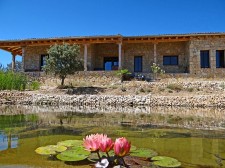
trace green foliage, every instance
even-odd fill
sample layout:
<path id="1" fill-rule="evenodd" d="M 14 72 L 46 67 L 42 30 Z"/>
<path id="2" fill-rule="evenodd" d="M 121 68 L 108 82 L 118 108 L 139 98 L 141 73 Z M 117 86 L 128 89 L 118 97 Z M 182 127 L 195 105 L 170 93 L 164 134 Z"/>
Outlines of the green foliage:
<path id="1" fill-rule="evenodd" d="M 37 81 L 32 81 L 30 85 L 30 90 L 39 90 L 40 88 L 40 83 Z"/>
<path id="2" fill-rule="evenodd" d="M 56 156 L 59 160 L 66 161 L 80 161 L 85 159 L 88 158 L 89 154 L 90 156 L 90 152 L 83 149 L 83 147 L 76 147 L 78 148 L 73 148 L 69 150 L 65 151 L 61 153 Z"/>
<path id="3" fill-rule="evenodd" d="M 0 71 L 0 90 L 21 90 L 19 91 L 25 90 L 27 83 L 27 77 L 24 75 L 20 73 L 16 73 L 9 71 L 3 72 L 5 71 Z"/>
<path id="4" fill-rule="evenodd" d="M 153 74 L 153 79 L 156 80 L 157 78 L 158 73 L 159 74 L 163 74 L 166 72 L 164 70 L 159 67 L 156 63 L 153 63 L 152 67 L 151 65 L 151 69 Z"/>
<path id="5" fill-rule="evenodd" d="M 158 155 L 157 152 L 154 151 L 150 149 L 140 148 L 141 149 L 137 149 L 133 151 L 132 151 L 130 155 L 133 156 L 142 157 L 146 158 L 150 158 Z"/>
<path id="6" fill-rule="evenodd" d="M 150 159 L 153 161 L 154 161 L 153 164 L 161 167 L 174 167 L 172 168 L 176 167 L 180 167 L 181 165 L 181 163 L 177 160 L 173 158 L 164 156 L 156 156 Z"/>
<path id="7" fill-rule="evenodd" d="M 186 89 L 188 92 L 193 92 L 194 90 L 195 89 L 191 87 Z"/>
<path id="8" fill-rule="evenodd" d="M 17 59 L 15 63 L 15 67 L 14 71 L 17 72 L 21 72 L 22 70 L 22 62 L 21 61 L 17 61 Z M 8 63 L 6 69 L 9 71 L 13 70 L 12 69 L 12 63 L 9 64 Z"/>
<path id="9" fill-rule="evenodd" d="M 56 44 L 56 45 L 51 46 L 49 50 L 48 51 L 49 56 L 46 61 L 46 65 L 43 68 L 45 72 L 49 73 L 53 73 L 54 75 L 58 75 L 61 79 L 61 85 L 64 85 L 64 81 L 68 74 L 69 75 L 73 74 L 77 71 L 83 70 L 83 61 L 79 58 L 80 52 L 80 47 L 77 45 L 71 45 L 67 44 L 59 45 Z"/>
<path id="10" fill-rule="evenodd" d="M 61 146 L 71 147 L 82 146 L 83 142 L 82 140 L 66 140 L 64 141 L 58 142 L 57 145 L 63 145 Z"/>
<path id="11" fill-rule="evenodd" d="M 220 84 L 219 87 L 223 89 L 224 91 L 225 87 L 225 83 L 224 82 Z"/>
<path id="12" fill-rule="evenodd" d="M 179 91 L 183 90 L 183 86 L 175 83 L 171 83 L 173 84 L 169 84 L 168 83 L 167 88 L 175 91 Z"/>
<path id="13" fill-rule="evenodd" d="M 57 145 L 47 145 L 49 146 L 40 147 L 35 150 L 36 153 L 43 155 L 54 155 L 58 153 L 58 152 L 62 152 L 66 150 L 67 148 L 68 147 Z"/>
<path id="14" fill-rule="evenodd" d="M 104 158 L 111 162 L 109 167 L 119 165 L 126 165 L 122 157 L 118 158 L 115 154 L 113 150 L 112 150 L 107 153 L 99 151 L 91 152 L 86 150 L 83 146 L 83 141 L 81 140 L 66 140 L 64 141 L 58 142 L 57 145 L 51 145 L 40 147 L 35 150 L 36 153 L 43 155 L 54 155 L 59 160 L 69 162 L 77 162 L 82 161 L 82 163 L 90 164 L 90 162 L 88 161 L 94 162 L 98 162 L 100 158 Z M 138 166 L 144 167 L 148 165 L 154 165 L 164 167 L 177 167 L 181 166 L 181 163 L 175 159 L 170 157 L 162 156 L 157 157 L 157 152 L 154 151 L 150 149 L 144 148 L 136 148 L 138 147 L 132 145 L 130 149 L 130 156 L 126 156 L 126 160 L 125 161 L 131 161 L 128 163 L 134 163 L 136 164 L 131 164 L 131 167 L 135 165 Z M 135 158 L 135 162 L 133 162 L 132 158 Z M 121 162 L 121 158 L 123 161 L 124 162 Z M 145 158 L 144 160 L 142 159 Z"/>
<path id="15" fill-rule="evenodd" d="M 121 76 L 131 74 L 128 69 L 121 69 L 117 71 L 116 70 L 116 75 Z"/>
<path id="16" fill-rule="evenodd" d="M 125 76 L 131 74 L 128 69 L 121 69 L 117 71 L 116 70 L 116 75 L 120 77 L 121 78 L 121 82 L 123 82 Z"/>
<path id="17" fill-rule="evenodd" d="M 5 71 L 6 69 L 0 62 L 0 71 Z"/>

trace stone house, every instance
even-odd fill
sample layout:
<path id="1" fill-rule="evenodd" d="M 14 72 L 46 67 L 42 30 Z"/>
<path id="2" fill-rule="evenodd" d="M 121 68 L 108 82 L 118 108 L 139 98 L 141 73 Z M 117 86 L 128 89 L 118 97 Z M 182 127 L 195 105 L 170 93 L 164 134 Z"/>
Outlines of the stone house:
<path id="1" fill-rule="evenodd" d="M 23 68 L 24 72 L 37 72 L 42 71 L 42 67 L 45 63 L 48 48 L 52 45 L 66 43 L 80 45 L 81 49 L 80 54 L 84 61 L 84 71 L 109 71 L 121 68 L 125 68 L 134 73 L 150 73 L 151 69 L 150 67 L 153 63 L 157 63 L 166 73 L 181 74 L 183 73 L 195 76 L 220 76 L 225 74 L 225 33 L 199 33 L 195 34 L 185 34 L 163 35 L 137 36 L 124 36 L 120 35 L 100 36 L 71 37 L 34 39 L 12 40 L 0 41 L 0 49 L 5 50 L 12 53 L 12 68 L 14 69 L 16 55 L 22 56 Z"/>

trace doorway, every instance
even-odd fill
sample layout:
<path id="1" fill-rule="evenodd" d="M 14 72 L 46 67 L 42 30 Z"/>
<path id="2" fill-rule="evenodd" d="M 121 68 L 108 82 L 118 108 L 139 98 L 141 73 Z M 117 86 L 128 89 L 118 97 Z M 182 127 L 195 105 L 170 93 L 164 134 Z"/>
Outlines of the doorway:
<path id="1" fill-rule="evenodd" d="M 118 61 L 118 57 L 104 57 L 104 66 L 103 64 L 104 68 L 105 71 L 118 70 L 118 63 L 119 65 Z"/>

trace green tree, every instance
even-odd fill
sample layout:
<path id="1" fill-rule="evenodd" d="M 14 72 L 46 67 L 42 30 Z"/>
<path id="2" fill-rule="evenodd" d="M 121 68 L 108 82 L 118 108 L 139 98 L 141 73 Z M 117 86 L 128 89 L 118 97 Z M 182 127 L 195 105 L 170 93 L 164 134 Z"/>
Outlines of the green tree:
<path id="1" fill-rule="evenodd" d="M 67 44 L 57 45 L 58 44 L 51 46 L 48 52 L 49 55 L 46 61 L 46 64 L 43 69 L 44 69 L 45 72 L 49 73 L 53 73 L 54 75 L 58 75 L 61 80 L 61 85 L 64 85 L 64 81 L 67 76 L 67 75 L 71 75 L 75 73 L 76 71 L 80 71 L 83 70 L 83 61 L 79 58 L 80 52 L 80 47 L 77 45 L 71 45 Z"/>

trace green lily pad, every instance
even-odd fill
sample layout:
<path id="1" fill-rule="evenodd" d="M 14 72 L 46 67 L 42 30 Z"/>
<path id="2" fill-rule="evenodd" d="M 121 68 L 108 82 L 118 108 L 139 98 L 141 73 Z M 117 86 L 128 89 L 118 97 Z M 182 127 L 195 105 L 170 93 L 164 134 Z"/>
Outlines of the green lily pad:
<path id="1" fill-rule="evenodd" d="M 35 150 L 36 153 L 43 155 L 54 155 L 60 152 L 62 152 L 66 150 L 67 148 L 67 147 L 59 145 L 47 145 L 49 146 L 40 147 Z"/>
<path id="2" fill-rule="evenodd" d="M 141 149 L 136 149 L 135 151 L 131 151 L 130 155 L 133 156 L 142 157 L 146 158 L 150 158 L 158 155 L 157 152 L 153 151 L 154 150 L 143 148 L 139 148 Z"/>
<path id="3" fill-rule="evenodd" d="M 57 145 L 60 145 L 68 147 L 78 146 L 82 146 L 83 145 L 83 141 L 81 140 L 67 140 L 59 142 L 58 141 Z"/>
<path id="4" fill-rule="evenodd" d="M 180 163 L 177 159 L 169 157 L 163 156 L 154 156 L 156 157 L 152 157 L 151 159 L 153 162 L 153 164 L 161 167 L 180 167 L 181 165 L 181 161 Z"/>
<path id="5" fill-rule="evenodd" d="M 85 148 L 80 147 L 76 147 L 78 148 L 75 148 L 65 151 L 61 153 L 56 156 L 59 160 L 66 161 L 80 161 L 85 159 L 89 156 L 90 152 L 85 150 L 83 149 Z"/>

